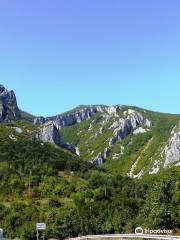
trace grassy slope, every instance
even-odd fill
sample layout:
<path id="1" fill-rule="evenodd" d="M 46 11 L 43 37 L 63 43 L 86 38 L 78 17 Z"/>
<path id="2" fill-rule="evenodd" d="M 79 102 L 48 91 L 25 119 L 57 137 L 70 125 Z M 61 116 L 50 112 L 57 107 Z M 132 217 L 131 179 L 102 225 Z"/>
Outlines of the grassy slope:
<path id="1" fill-rule="evenodd" d="M 130 108 L 139 111 L 144 117 L 153 120 L 153 126 L 151 131 L 146 133 L 137 135 L 135 136 L 131 134 L 123 140 L 116 143 L 111 150 L 111 153 L 103 167 L 114 173 L 119 173 L 125 175 L 130 169 L 132 165 L 137 159 L 141 155 L 134 172 L 135 174 L 139 173 L 144 167 L 147 174 L 151 169 L 153 165 L 154 160 L 159 159 L 163 162 L 160 155 L 163 148 L 167 142 L 171 131 L 174 126 L 178 123 L 180 119 L 180 115 L 165 114 L 149 111 L 135 107 L 122 106 L 124 111 Z M 108 139 L 113 135 L 113 131 L 108 129 L 114 119 L 113 119 L 108 123 L 103 126 L 103 134 L 98 134 L 97 137 L 93 137 L 98 131 L 100 129 L 103 118 L 101 114 L 98 113 L 88 120 L 72 126 L 62 129 L 61 132 L 63 138 L 65 142 L 71 143 L 79 147 L 81 154 L 82 159 L 86 160 L 90 160 L 94 156 L 96 156 L 99 152 L 103 153 L 105 147 L 108 147 Z M 125 147 L 124 154 L 117 159 L 112 159 L 113 155 L 121 152 L 121 146 Z M 145 152 L 143 151 L 147 143 L 152 137 L 152 142 Z M 91 122 L 93 124 L 92 129 L 89 131 Z M 118 116 L 122 117 L 122 112 L 120 112 Z"/>

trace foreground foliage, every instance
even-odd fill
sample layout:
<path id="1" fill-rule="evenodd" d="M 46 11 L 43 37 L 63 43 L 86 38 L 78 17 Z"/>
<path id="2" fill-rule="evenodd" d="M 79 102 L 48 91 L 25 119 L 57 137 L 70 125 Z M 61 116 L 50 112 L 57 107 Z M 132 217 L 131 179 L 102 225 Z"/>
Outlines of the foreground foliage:
<path id="1" fill-rule="evenodd" d="M 80 159 L 63 149 L 51 145 L 38 142 L 35 138 L 30 139 L 23 135 L 15 141 L 8 137 L 10 133 L 6 126 L 1 126 L 0 144 L 0 226 L 5 230 L 6 238 L 36 239 L 36 231 L 35 226 L 36 222 L 46 222 L 47 226 L 46 237 L 53 238 L 63 239 L 67 237 L 87 234 L 108 233 L 132 233 L 137 226 L 142 226 L 152 228 L 169 228 L 177 231 L 180 227 L 179 223 L 180 215 L 180 172 L 178 167 L 165 170 L 154 176 L 148 176 L 140 180 L 134 180 L 118 174 L 113 174 L 106 169 L 94 167 L 86 161 Z"/>

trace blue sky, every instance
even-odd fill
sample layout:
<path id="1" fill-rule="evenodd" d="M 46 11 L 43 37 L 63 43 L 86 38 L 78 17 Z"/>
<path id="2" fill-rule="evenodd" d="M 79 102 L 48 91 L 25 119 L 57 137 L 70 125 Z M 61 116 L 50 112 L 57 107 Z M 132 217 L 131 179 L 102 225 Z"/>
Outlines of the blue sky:
<path id="1" fill-rule="evenodd" d="M 36 115 L 52 115 L 66 111 L 80 104 L 121 104 L 134 105 L 163 112 L 180 113 L 180 17 L 179 13 L 180 5 L 180 0 L 152 0 L 148 1 L 140 0 L 50 0 L 0 0 L 0 83 L 15 91 L 18 99 L 18 103 L 21 108 Z"/>

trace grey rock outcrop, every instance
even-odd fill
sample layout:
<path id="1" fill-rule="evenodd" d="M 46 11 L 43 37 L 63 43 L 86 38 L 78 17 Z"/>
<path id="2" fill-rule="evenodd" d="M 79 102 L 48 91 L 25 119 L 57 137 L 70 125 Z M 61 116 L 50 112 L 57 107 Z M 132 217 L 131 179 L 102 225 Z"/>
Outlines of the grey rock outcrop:
<path id="1" fill-rule="evenodd" d="M 101 165 L 105 162 L 104 156 L 100 153 L 99 154 L 89 162 L 93 163 L 92 164 L 98 167 Z"/>
<path id="2" fill-rule="evenodd" d="M 91 117 L 96 113 L 99 112 L 103 112 L 106 107 L 105 106 L 93 105 L 92 106 L 88 106 L 76 111 L 59 115 L 52 117 L 48 117 L 46 118 L 42 117 L 38 117 L 33 119 L 34 124 L 38 125 L 43 124 L 46 122 L 53 122 L 56 126 L 58 129 L 75 124 L 75 123 L 79 123 L 90 118 Z"/>
<path id="3" fill-rule="evenodd" d="M 140 113 L 134 110 L 130 109 L 124 112 L 124 118 L 119 118 L 118 112 L 123 110 L 120 104 L 112 107 L 97 105 L 93 105 L 91 106 L 85 106 L 73 111 L 60 115 L 53 117 L 43 118 L 45 117 L 39 117 L 34 119 L 34 124 L 42 126 L 45 128 L 41 138 L 49 142 L 54 143 L 63 147 L 67 149 L 73 153 L 79 156 L 80 154 L 79 149 L 71 143 L 64 143 L 60 136 L 59 130 L 64 127 L 79 123 L 86 120 L 91 118 L 95 114 L 99 112 L 102 113 L 103 120 L 105 119 L 113 124 L 108 128 L 113 130 L 113 134 L 111 138 L 107 139 L 107 143 L 109 140 L 109 147 L 105 148 L 103 153 L 100 153 L 96 156 L 92 158 L 90 162 L 97 166 L 99 166 L 104 163 L 107 158 L 110 154 L 111 148 L 116 142 L 125 138 L 131 133 L 135 132 L 142 132 L 141 125 L 147 123 L 150 127 L 151 123 L 150 120 L 146 121 Z M 103 127 L 100 127 L 96 134 L 92 136 L 92 140 L 103 133 Z M 93 126 L 93 121 L 89 127 L 88 131 L 91 131 Z M 44 127 L 48 125 L 50 127 Z"/>
<path id="4" fill-rule="evenodd" d="M 45 123 L 46 121 L 47 120 L 43 117 L 37 117 L 35 118 L 34 118 L 32 122 L 33 122 L 33 124 L 37 125 L 41 125 Z"/>
<path id="5" fill-rule="evenodd" d="M 13 91 L 9 91 L 2 85 L 0 85 L 0 122 L 6 122 L 12 120 L 14 120 L 20 118 L 21 113 L 17 105 L 16 97 L 14 92 Z"/>
<path id="6" fill-rule="evenodd" d="M 106 108 L 107 113 L 111 115 L 117 114 L 121 109 L 121 105 L 114 105 L 116 106 L 111 106 Z"/>
<path id="7" fill-rule="evenodd" d="M 78 147 L 75 147 L 74 145 L 67 143 L 63 143 L 63 141 L 60 135 L 60 133 L 56 126 L 51 122 L 48 122 L 40 127 L 40 134 L 38 135 L 38 139 L 43 142 L 46 142 L 57 145 L 57 146 L 61 146 L 61 147 L 65 148 L 71 152 L 77 155 L 78 156 L 80 156 L 80 153 Z"/>
<path id="8" fill-rule="evenodd" d="M 176 129 L 178 128 L 176 127 L 172 130 L 171 135 L 171 136 L 169 140 L 167 145 L 164 150 L 165 160 L 164 167 L 171 166 L 173 164 L 180 162 L 180 130 Z"/>
<path id="9" fill-rule="evenodd" d="M 66 148 L 66 149 L 75 154 L 78 156 L 80 156 L 80 153 L 79 148 L 71 144 L 67 143 L 66 144 L 62 144 L 62 147 Z"/>
<path id="10" fill-rule="evenodd" d="M 37 117 L 33 119 L 32 120 L 33 123 L 37 125 L 39 125 L 43 124 L 47 122 L 53 122 L 56 126 L 58 129 L 78 123 L 91 118 L 92 116 L 98 112 L 109 114 L 116 114 L 119 110 L 120 112 L 121 107 L 120 105 L 112 106 L 111 107 L 102 105 L 89 105 L 91 106 L 86 106 L 82 107 L 82 109 L 77 110 L 67 113 L 59 115 L 52 117 L 46 117 L 48 118 L 41 117 Z"/>
<path id="11" fill-rule="evenodd" d="M 42 126 L 40 131 L 39 138 L 41 141 L 46 142 L 53 144 L 59 145 L 59 147 L 62 143 L 59 131 L 58 130 L 54 124 L 48 124 L 50 123 L 46 124 Z"/>
<path id="12" fill-rule="evenodd" d="M 17 132 L 15 133 L 21 134 L 23 132 L 22 128 L 16 127 L 12 127 L 12 129 L 13 129 Z"/>
<path id="13" fill-rule="evenodd" d="M 113 138 L 112 136 L 109 140 L 109 146 L 111 147 L 118 141 L 124 138 L 128 135 L 129 135 L 132 129 L 132 126 L 129 120 L 125 119 L 126 120 L 122 119 L 118 128 L 117 127 L 114 131 Z"/>
<path id="14" fill-rule="evenodd" d="M 128 112 L 127 120 L 129 120 L 132 127 L 134 129 L 138 126 L 143 123 L 143 116 L 138 112 L 134 110 L 129 109 Z"/>
<path id="15" fill-rule="evenodd" d="M 109 146 L 111 147 L 118 141 L 123 139 L 131 133 L 131 131 L 135 129 L 143 123 L 143 117 L 140 113 L 133 110 L 128 110 L 128 114 L 126 118 L 125 119 L 121 118 L 119 121 L 119 126 L 114 130 L 113 137 L 112 136 L 109 140 Z"/>
<path id="16" fill-rule="evenodd" d="M 152 121 L 148 119 L 145 120 L 145 125 L 149 128 L 151 128 L 153 125 Z"/>
<path id="17" fill-rule="evenodd" d="M 109 148 L 105 148 L 104 153 L 104 159 L 105 159 L 109 156 L 110 152 L 110 149 Z"/>
<path id="18" fill-rule="evenodd" d="M 97 167 L 101 166 L 106 160 L 106 159 L 109 155 L 110 153 L 110 149 L 109 148 L 105 148 L 104 153 L 104 155 L 100 152 L 97 156 L 90 160 L 90 164 L 91 163 Z"/>
<path id="19" fill-rule="evenodd" d="M 134 136 L 135 135 L 145 133 L 150 130 L 146 129 L 145 129 L 141 127 L 139 127 L 133 131 Z"/>

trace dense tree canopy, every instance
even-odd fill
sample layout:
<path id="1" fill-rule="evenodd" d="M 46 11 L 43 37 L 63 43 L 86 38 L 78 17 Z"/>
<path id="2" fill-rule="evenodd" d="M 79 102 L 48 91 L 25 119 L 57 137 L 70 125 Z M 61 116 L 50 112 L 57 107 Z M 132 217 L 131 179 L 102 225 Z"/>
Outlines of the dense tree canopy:
<path id="1" fill-rule="evenodd" d="M 39 142 L 35 138 L 29 139 L 23 138 L 16 141 L 11 141 L 6 139 L 4 134 L 0 139 L 0 225 L 4 230 L 7 238 L 13 238 L 17 237 L 21 239 L 31 240 L 35 239 L 36 233 L 35 226 L 36 222 L 46 222 L 47 226 L 46 237 L 62 239 L 68 237 L 86 234 L 109 233 L 132 233 L 137 226 L 159 228 L 170 228 L 176 230 L 180 228 L 179 222 L 180 216 L 180 179 L 179 168 L 163 170 L 160 174 L 147 177 L 140 180 L 131 179 L 128 177 L 117 174 L 112 174 L 105 169 L 101 168 L 96 168 L 65 150 L 51 145 Z"/>

